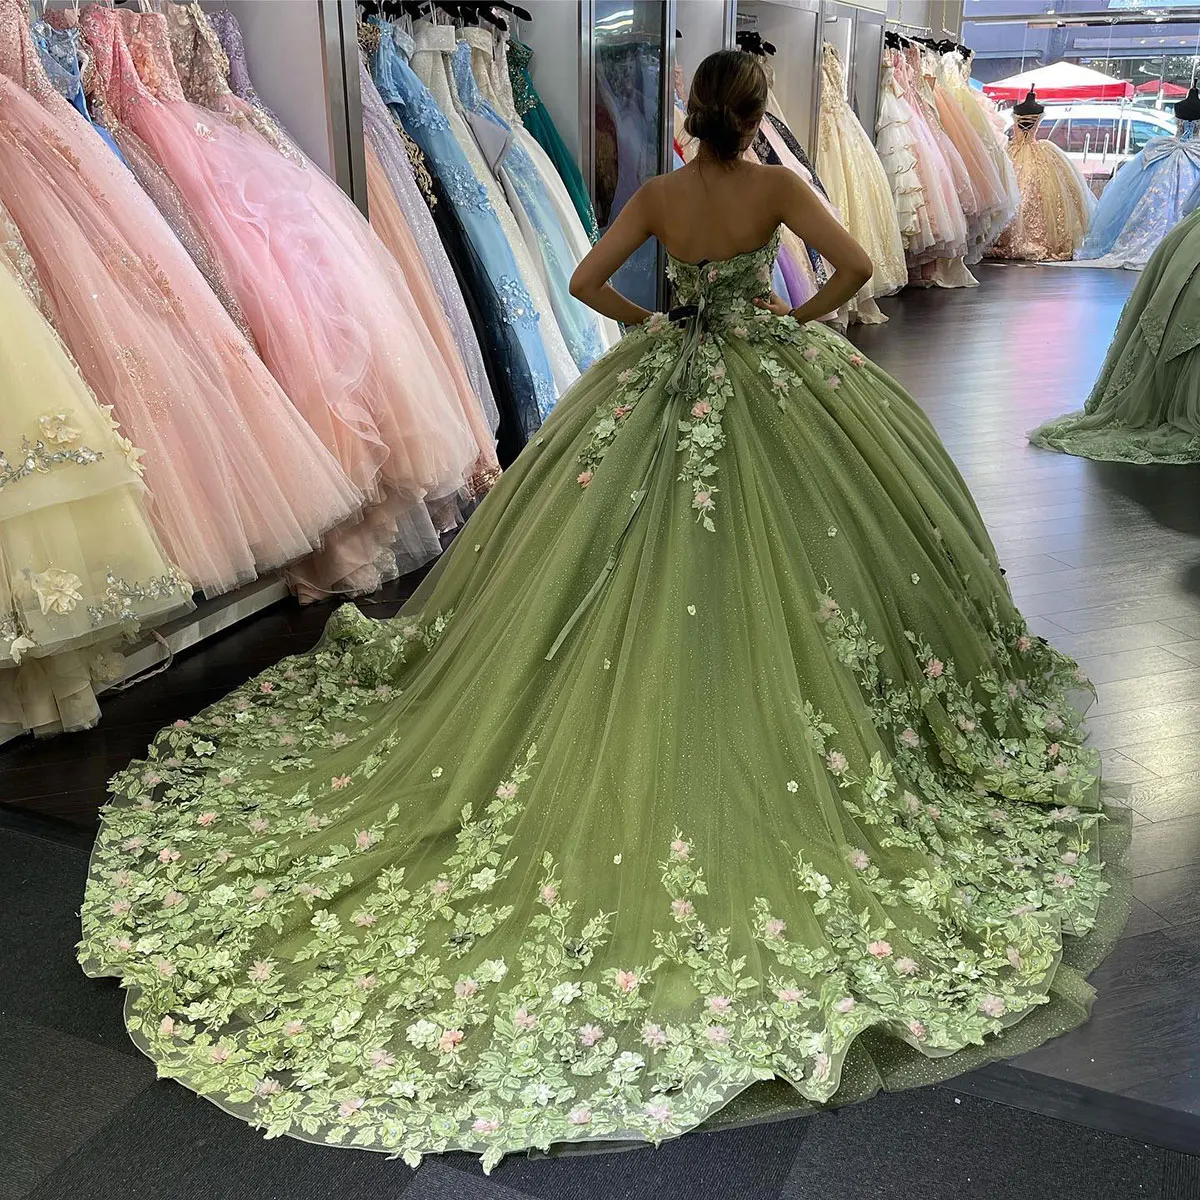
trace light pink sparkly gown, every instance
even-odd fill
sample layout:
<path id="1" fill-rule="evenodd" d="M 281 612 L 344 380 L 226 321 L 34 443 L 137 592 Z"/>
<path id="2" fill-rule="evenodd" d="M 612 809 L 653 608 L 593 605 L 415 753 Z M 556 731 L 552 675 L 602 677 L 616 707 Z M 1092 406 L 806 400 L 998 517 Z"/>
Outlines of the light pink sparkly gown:
<path id="1" fill-rule="evenodd" d="M 922 179 L 927 210 L 935 242 L 923 250 L 909 255 L 909 283 L 950 287 L 978 285 L 962 263 L 971 245 L 966 211 L 974 206 L 974 195 L 965 165 L 940 126 L 935 104 L 923 76 L 919 55 L 911 48 L 909 53 L 890 50 L 896 76 L 911 111 L 918 174 Z"/>
<path id="2" fill-rule="evenodd" d="M 399 570 L 415 568 L 441 551 L 425 502 L 455 494 L 466 485 L 481 450 L 450 371 L 425 325 L 403 274 L 348 198 L 321 172 L 280 154 L 246 123 L 186 101 L 172 58 L 166 21 L 162 13 L 131 13 L 94 5 L 84 10 L 81 26 L 95 57 L 96 84 L 108 112 L 134 130 L 177 186 L 205 231 L 267 364 L 292 401 L 370 501 L 366 520 L 330 535 L 325 553 L 291 571 L 302 600 L 334 592 L 368 592 Z"/>
<path id="3" fill-rule="evenodd" d="M 360 508 L 361 496 L 252 351 L 154 205 L 87 122 L 49 83 L 31 40 L 23 0 L 0 0 L 0 198 L 18 227 L 36 264 L 60 332 L 101 404 L 111 405 L 129 438 L 143 450 L 150 512 L 169 556 L 196 586 L 213 595 L 311 552 L 326 531 Z"/>
<path id="4" fill-rule="evenodd" d="M 923 186 L 933 241 L 910 255 L 910 264 L 965 255 L 967 247 L 967 226 L 954 177 L 929 124 L 925 108 L 920 99 L 913 65 L 901 51 L 890 51 L 896 79 L 911 113 L 910 131 L 914 136 L 913 148 L 917 157 L 917 170 Z"/>

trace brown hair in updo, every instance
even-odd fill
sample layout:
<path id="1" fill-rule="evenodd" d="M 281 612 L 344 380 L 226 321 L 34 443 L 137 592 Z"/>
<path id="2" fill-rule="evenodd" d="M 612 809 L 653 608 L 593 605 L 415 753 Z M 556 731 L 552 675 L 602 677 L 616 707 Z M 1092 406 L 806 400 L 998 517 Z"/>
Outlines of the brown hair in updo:
<path id="1" fill-rule="evenodd" d="M 719 160 L 728 161 L 736 159 L 751 141 L 762 119 L 767 104 L 768 80 L 756 56 L 739 50 L 722 50 L 709 55 L 698 66 L 693 77 L 687 108 L 686 132 L 706 145 Z"/>

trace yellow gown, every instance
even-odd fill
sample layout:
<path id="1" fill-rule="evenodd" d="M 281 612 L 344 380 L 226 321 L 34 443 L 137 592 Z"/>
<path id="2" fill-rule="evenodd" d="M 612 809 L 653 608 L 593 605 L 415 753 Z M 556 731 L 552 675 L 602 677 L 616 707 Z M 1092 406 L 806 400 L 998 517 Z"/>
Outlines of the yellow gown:
<path id="1" fill-rule="evenodd" d="M 90 727 L 100 718 L 94 687 L 121 674 L 120 643 L 130 634 L 191 607 L 191 587 L 166 558 L 144 508 L 139 452 L 121 435 L 109 409 L 100 408 L 47 319 L 50 310 L 16 228 L 0 207 L 0 742 L 28 731 L 42 734 Z"/>

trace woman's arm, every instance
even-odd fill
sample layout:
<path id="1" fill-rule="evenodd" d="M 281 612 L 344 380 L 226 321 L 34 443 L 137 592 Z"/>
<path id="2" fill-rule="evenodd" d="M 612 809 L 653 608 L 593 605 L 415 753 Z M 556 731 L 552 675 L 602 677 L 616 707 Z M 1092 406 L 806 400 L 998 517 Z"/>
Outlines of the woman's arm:
<path id="1" fill-rule="evenodd" d="M 838 222 L 804 181 L 786 168 L 780 168 L 782 191 L 782 220 L 795 234 L 824 257 L 835 269 L 825 284 L 805 303 L 789 313 L 799 322 L 817 319 L 835 311 L 852 298 L 872 277 L 873 266 L 867 253 Z"/>
<path id="2" fill-rule="evenodd" d="M 607 282 L 636 250 L 652 236 L 651 223 L 652 196 L 647 191 L 654 185 L 650 180 L 624 206 L 603 236 L 578 265 L 570 281 L 570 295 L 606 317 L 630 325 L 641 323 L 651 315 L 649 311 L 624 297 Z"/>

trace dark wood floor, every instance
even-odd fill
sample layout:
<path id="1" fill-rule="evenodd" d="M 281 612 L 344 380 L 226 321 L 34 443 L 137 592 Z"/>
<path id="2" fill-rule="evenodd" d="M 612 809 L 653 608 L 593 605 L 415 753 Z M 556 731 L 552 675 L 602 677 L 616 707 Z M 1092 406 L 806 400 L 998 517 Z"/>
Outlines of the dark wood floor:
<path id="1" fill-rule="evenodd" d="M 1128 1112 L 1140 1113 L 1145 1138 L 1184 1114 L 1200 1115 L 1200 503 L 1200 468 L 1152 468 L 1094 464 L 1028 447 L 1023 434 L 1041 420 L 1083 404 L 1135 276 L 1128 273 L 1066 268 L 985 266 L 977 290 L 910 292 L 885 304 L 891 323 L 855 332 L 855 340 L 923 403 L 975 493 L 1007 568 L 1014 591 L 1033 628 L 1079 659 L 1099 686 L 1092 730 L 1109 778 L 1126 784 L 1135 818 L 1136 907 L 1124 941 L 1093 979 L 1100 992 L 1093 1022 L 979 1085 L 1009 1101 L 1061 1112 L 1067 1094 L 1098 1121 L 1128 1132 Z M 188 717 L 252 674 L 316 641 L 330 608 L 284 606 L 182 657 L 169 672 L 106 702 L 104 724 L 88 734 L 0 750 L 0 804 L 58 822 L 64 838 L 87 841 L 93 831 L 106 777 L 140 752 L 156 729 L 177 717 Z M 367 611 L 390 614 L 413 584 L 396 585 Z M 1104 1119 L 1095 1115 L 1107 1101 L 1116 1105 Z"/>

